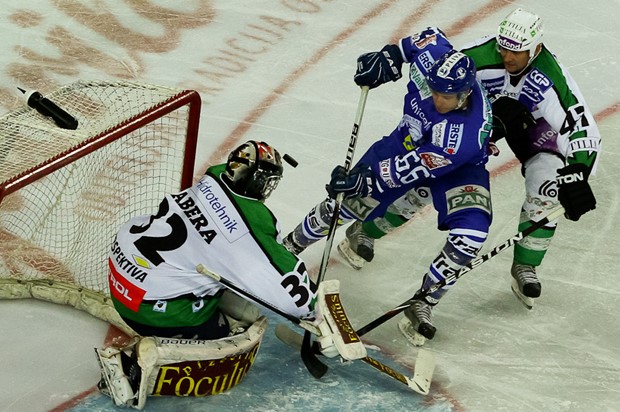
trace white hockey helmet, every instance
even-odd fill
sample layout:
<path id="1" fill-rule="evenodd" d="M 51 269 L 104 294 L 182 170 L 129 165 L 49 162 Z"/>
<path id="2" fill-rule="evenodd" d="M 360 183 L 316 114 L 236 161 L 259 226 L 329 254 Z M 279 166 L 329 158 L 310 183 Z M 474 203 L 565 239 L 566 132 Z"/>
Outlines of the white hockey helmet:
<path id="1" fill-rule="evenodd" d="M 278 151 L 264 142 L 251 140 L 236 148 L 229 155 L 224 175 L 230 182 L 233 190 L 236 194 L 247 196 L 262 201 L 269 197 L 278 184 L 283 174 L 283 169 L 281 157 Z"/>
<path id="2" fill-rule="evenodd" d="M 542 43 L 543 29 L 541 18 L 537 15 L 521 8 L 518 8 L 512 12 L 499 24 L 496 37 L 498 45 L 503 48 L 512 51 L 529 51 L 530 57 L 528 66 L 536 56 L 536 48 Z"/>

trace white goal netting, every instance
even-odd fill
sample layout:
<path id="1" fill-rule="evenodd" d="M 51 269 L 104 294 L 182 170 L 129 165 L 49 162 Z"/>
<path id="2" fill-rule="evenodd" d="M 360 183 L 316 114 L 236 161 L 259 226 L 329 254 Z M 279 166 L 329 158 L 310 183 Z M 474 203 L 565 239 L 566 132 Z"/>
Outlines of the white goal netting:
<path id="1" fill-rule="evenodd" d="M 133 215 L 153 212 L 164 194 L 176 191 L 191 184 L 200 110 L 200 96 L 195 92 L 129 82 L 91 82 L 79 81 L 45 96 L 78 119 L 78 130 L 63 130 L 49 119 L 28 106 L 0 117 L 0 298 L 16 298 L 33 297 L 74 306 L 119 326 L 108 298 L 107 266 L 106 255 L 117 229 Z"/>

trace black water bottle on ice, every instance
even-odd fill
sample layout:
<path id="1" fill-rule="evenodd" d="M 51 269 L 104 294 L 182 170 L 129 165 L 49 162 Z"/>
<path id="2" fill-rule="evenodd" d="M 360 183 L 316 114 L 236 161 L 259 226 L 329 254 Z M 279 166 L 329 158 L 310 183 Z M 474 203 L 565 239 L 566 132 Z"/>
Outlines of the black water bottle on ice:
<path id="1" fill-rule="evenodd" d="M 76 130 L 78 126 L 78 122 L 76 118 L 45 97 L 40 93 L 36 91 L 27 91 L 18 87 L 19 90 L 25 95 L 28 105 L 44 116 L 52 118 L 57 125 L 64 129 Z"/>

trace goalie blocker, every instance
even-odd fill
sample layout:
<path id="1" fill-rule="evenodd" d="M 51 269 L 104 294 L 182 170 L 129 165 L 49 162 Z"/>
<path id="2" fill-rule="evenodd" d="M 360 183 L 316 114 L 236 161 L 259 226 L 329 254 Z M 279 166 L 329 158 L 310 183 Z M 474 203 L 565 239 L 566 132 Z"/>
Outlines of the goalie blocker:
<path id="1" fill-rule="evenodd" d="M 334 279 L 321 282 L 318 289 L 316 306 L 318 317 L 316 322 L 321 334 L 317 339 L 321 353 L 327 357 L 334 357 L 338 355 L 347 360 L 361 359 L 367 356 L 366 348 L 350 323 L 340 299 L 339 290 L 339 281 Z"/>

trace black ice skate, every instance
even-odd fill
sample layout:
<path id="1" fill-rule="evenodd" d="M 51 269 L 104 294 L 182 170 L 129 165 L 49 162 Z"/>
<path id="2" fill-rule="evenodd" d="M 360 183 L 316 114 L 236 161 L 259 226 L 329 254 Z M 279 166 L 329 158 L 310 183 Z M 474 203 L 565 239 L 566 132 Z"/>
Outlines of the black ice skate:
<path id="1" fill-rule="evenodd" d="M 339 243 L 337 248 L 342 257 L 346 259 L 350 266 L 359 271 L 363 266 L 365 262 L 371 262 L 374 257 L 374 239 L 365 234 L 362 229 L 362 222 L 356 221 L 348 227 L 346 231 L 346 237 Z"/>
<path id="2" fill-rule="evenodd" d="M 398 324 L 399 329 L 408 340 L 415 346 L 422 346 L 425 342 L 426 339 L 433 339 L 436 329 L 432 324 L 432 306 L 421 300 L 416 300 L 409 308 L 405 309 L 404 314 L 405 315 Z"/>
<path id="3" fill-rule="evenodd" d="M 535 267 L 530 265 L 519 264 L 513 262 L 511 270 L 511 274 L 513 278 L 511 288 L 516 297 L 530 310 L 533 308 L 533 299 L 538 298 L 541 294 L 541 285 L 537 277 Z"/>

